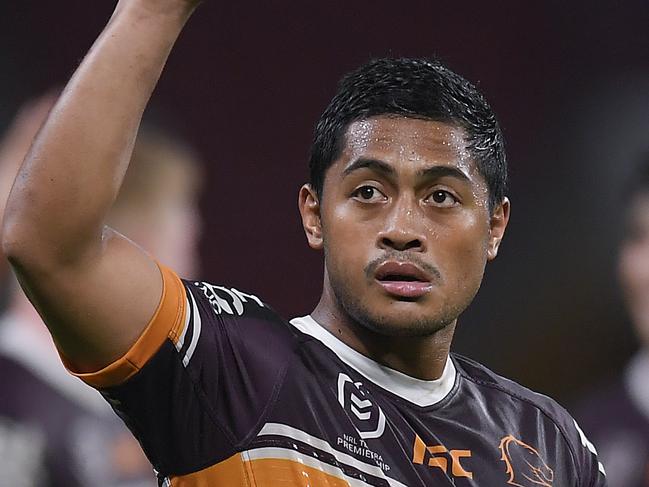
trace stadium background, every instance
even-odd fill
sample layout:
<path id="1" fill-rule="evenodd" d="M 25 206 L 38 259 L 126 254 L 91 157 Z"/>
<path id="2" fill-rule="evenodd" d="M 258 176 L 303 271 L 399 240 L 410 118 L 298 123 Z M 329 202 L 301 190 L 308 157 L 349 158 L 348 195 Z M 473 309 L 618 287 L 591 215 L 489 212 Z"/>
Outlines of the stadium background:
<path id="1" fill-rule="evenodd" d="M 479 360 L 500 372 L 568 403 L 600 379 L 618 370 L 636 346 L 616 289 L 614 261 L 624 197 L 621 184 L 632 162 L 649 144 L 649 6 L 647 0 L 557 2 L 434 2 L 430 1 L 222 2 L 208 0 L 181 38 L 154 97 L 154 104 L 164 111 L 167 121 L 197 147 L 207 164 L 202 208 L 205 224 L 202 242 L 203 278 L 228 284 L 260 295 L 286 316 L 308 313 L 316 302 L 321 285 L 321 256 L 307 249 L 295 207 L 298 187 L 307 177 L 306 162 L 313 124 L 332 95 L 339 76 L 373 56 L 437 56 L 481 87 L 499 116 L 506 137 L 511 175 L 512 220 L 498 260 L 489 266 L 481 292 L 460 321 L 454 349 Z M 66 0 L 59 2 L 28 0 L 0 5 L 0 129 L 5 127 L 22 101 L 67 79 L 109 16 L 115 2 L 103 0 Z"/>

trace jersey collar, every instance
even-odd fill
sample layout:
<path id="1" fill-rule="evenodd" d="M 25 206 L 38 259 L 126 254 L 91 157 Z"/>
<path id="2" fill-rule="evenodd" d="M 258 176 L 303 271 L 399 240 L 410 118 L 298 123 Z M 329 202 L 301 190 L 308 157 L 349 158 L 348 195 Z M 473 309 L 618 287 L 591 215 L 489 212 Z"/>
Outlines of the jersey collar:
<path id="1" fill-rule="evenodd" d="M 431 406 L 441 401 L 450 393 L 454 386 L 457 373 L 452 359 L 448 356 L 442 376 L 438 379 L 429 381 L 415 378 L 385 366 L 361 354 L 338 339 L 317 322 L 309 315 L 295 318 L 289 322 L 301 332 L 313 337 L 335 353 L 343 362 L 357 371 L 378 386 L 418 406 L 423 407 Z"/>

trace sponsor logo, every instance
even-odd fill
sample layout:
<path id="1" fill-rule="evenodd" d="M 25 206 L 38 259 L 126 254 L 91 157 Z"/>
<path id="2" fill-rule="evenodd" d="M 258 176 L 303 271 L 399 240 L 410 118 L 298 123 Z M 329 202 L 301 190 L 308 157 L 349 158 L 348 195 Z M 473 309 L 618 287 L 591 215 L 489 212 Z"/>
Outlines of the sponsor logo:
<path id="1" fill-rule="evenodd" d="M 501 439 L 499 447 L 502 455 L 501 459 L 506 465 L 506 473 L 509 477 L 508 482 L 509 485 L 520 487 L 553 487 L 553 471 L 542 458 L 536 449 L 517 439 L 513 435 L 509 435 Z"/>
<path id="2" fill-rule="evenodd" d="M 222 286 L 218 286 L 204 282 L 195 282 L 194 285 L 198 287 L 209 301 L 216 314 L 228 314 L 241 316 L 244 312 L 244 305 L 250 301 L 254 302 L 260 307 L 264 307 L 263 302 L 256 296 L 239 291 L 233 288 L 227 288 Z"/>
<path id="3" fill-rule="evenodd" d="M 465 478 L 473 479 L 473 473 L 465 468 L 462 463 L 463 459 L 471 458 L 472 454 L 471 450 L 455 449 L 449 449 L 445 446 L 440 444 L 429 446 L 416 434 L 413 447 L 413 456 L 412 460 L 414 464 L 422 465 L 427 464 L 429 467 L 438 468 L 448 475 Z"/>
<path id="4" fill-rule="evenodd" d="M 338 398 L 340 404 L 352 421 L 359 434 L 360 438 L 364 440 L 381 437 L 384 432 L 386 419 L 384 414 L 380 407 L 371 400 L 369 392 L 364 388 L 361 382 L 354 382 L 350 377 L 343 373 L 339 373 L 337 382 Z"/>

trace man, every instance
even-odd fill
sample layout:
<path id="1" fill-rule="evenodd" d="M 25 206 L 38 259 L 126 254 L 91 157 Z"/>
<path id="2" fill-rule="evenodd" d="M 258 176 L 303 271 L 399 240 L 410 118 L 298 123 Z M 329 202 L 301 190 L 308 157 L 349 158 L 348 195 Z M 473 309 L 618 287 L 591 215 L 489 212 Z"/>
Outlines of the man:
<path id="1" fill-rule="evenodd" d="M 4 386 L 0 398 L 0 485 L 15 487 L 142 487 L 155 485 L 150 464 L 135 440 L 99 394 L 69 375 L 61 363 L 50 336 L 36 312 L 17 285 L 11 282 L 8 307 L 0 317 L 0 382 Z M 110 223 L 173 266 L 190 275 L 194 272 L 196 259 L 197 225 L 196 213 L 197 165 L 191 151 L 159 129 L 148 128 L 141 133 L 120 195 L 108 216 Z M 46 96 L 23 107 L 0 143 L 0 207 L 3 208 L 20 162 L 27 152 L 34 136 L 55 101 L 54 97 Z"/>
<path id="2" fill-rule="evenodd" d="M 198 281 L 183 281 L 101 222 L 119 187 L 140 117 L 178 34 L 199 2 L 175 0 L 121 0 L 109 24 L 75 74 L 38 138 L 15 183 L 5 217 L 3 246 L 32 301 L 46 321 L 70 370 L 100 390 L 134 433 L 158 471 L 160 486 L 310 485 L 363 486 L 486 485 L 604 486 L 605 478 L 594 451 L 571 418 L 557 404 L 448 351 L 457 319 L 478 290 L 487 260 L 495 258 L 508 221 L 510 204 L 504 195 L 505 171 L 502 137 L 493 113 L 473 86 L 438 63 L 419 60 L 378 60 L 349 75 L 318 124 L 311 159 L 312 182 L 300 188 L 299 205 L 309 246 L 325 252 L 323 296 L 312 314 L 287 323 L 255 296 L 231 288 Z"/>
<path id="3" fill-rule="evenodd" d="M 630 184 L 625 188 L 624 197 L 628 204 L 626 211 L 626 226 L 618 257 L 618 274 L 629 315 L 641 344 L 641 349 L 630 361 L 623 375 L 588 398 L 577 410 L 584 427 L 598 448 L 609 475 L 611 487 L 649 487 L 649 383 L 647 379 L 649 375 L 649 157 L 645 156 L 645 161 L 635 172 Z"/>

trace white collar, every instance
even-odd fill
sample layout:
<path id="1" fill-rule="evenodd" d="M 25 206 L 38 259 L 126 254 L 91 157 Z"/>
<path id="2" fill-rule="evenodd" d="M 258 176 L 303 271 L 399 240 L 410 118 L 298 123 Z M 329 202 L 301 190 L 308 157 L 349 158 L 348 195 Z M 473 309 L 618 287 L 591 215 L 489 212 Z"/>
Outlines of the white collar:
<path id="1" fill-rule="evenodd" d="M 109 413 L 110 409 L 99 393 L 72 376 L 64 367 L 54 345 L 50 337 L 46 339 L 28 323 L 15 314 L 7 313 L 0 318 L 0 354 L 12 359 L 24 367 L 70 400 L 95 413 L 103 415 Z"/>
<path id="2" fill-rule="evenodd" d="M 633 403 L 644 415 L 649 420 L 649 351 L 643 350 L 635 355 L 631 360 L 625 371 L 625 385 Z"/>
<path id="3" fill-rule="evenodd" d="M 439 379 L 428 381 L 415 378 L 380 364 L 356 351 L 341 341 L 333 335 L 309 315 L 295 318 L 289 322 L 300 331 L 315 338 L 332 351 L 345 363 L 377 385 L 418 406 L 423 407 L 434 405 L 446 397 L 454 387 L 456 376 L 456 370 L 452 360 L 448 357 L 443 373 Z"/>

